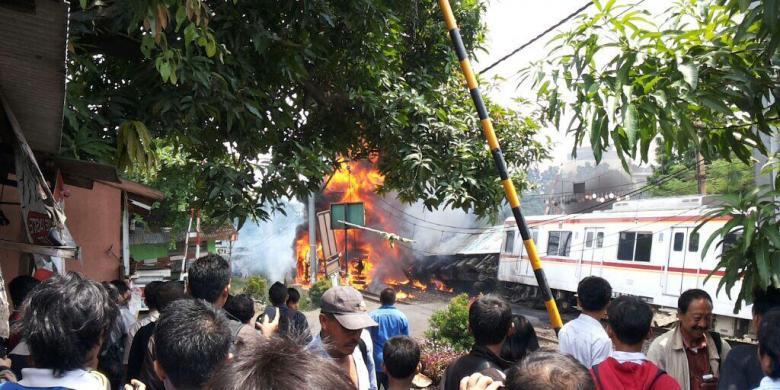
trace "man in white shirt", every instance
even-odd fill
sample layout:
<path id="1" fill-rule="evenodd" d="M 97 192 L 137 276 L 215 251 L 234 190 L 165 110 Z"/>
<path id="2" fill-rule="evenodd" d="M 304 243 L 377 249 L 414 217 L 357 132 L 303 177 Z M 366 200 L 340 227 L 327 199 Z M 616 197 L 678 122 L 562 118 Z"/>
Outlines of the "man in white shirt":
<path id="1" fill-rule="evenodd" d="M 326 291 L 321 298 L 321 312 L 319 318 L 321 326 L 321 333 L 311 341 L 307 349 L 317 355 L 330 357 L 350 378 L 358 390 L 368 390 L 372 387 L 367 361 L 371 355 L 365 342 L 361 340 L 361 334 L 363 330 L 370 327 L 377 326 L 376 322 L 367 315 L 365 303 L 361 294 L 352 287 L 344 286 L 336 286 Z"/>
<path id="2" fill-rule="evenodd" d="M 560 352 L 571 355 L 587 368 L 591 367 L 604 361 L 612 351 L 612 342 L 600 322 L 606 315 L 606 310 L 611 298 L 612 289 L 608 281 L 602 278 L 594 276 L 589 276 L 580 281 L 577 291 L 577 302 L 582 311 L 578 318 L 567 323 L 562 327 L 559 333 L 559 344 Z"/>
<path id="3" fill-rule="evenodd" d="M 135 335 L 141 327 L 157 320 L 159 316 L 157 300 L 157 294 L 158 288 L 164 283 L 160 281 L 152 281 L 144 287 L 144 301 L 149 310 L 148 314 L 131 325 L 127 332 L 127 336 L 124 341 L 125 341 L 123 364 L 127 367 L 132 342 Z"/>

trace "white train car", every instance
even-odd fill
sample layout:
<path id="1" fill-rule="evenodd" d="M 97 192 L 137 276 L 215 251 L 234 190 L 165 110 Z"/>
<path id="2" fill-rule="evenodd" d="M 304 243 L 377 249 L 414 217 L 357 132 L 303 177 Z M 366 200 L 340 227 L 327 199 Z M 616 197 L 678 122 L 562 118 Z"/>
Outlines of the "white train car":
<path id="1" fill-rule="evenodd" d="M 734 303 L 723 291 L 716 295 L 717 286 L 724 273 L 718 270 L 705 284 L 705 279 L 715 267 L 722 252 L 722 246 L 712 245 L 706 255 L 701 252 L 709 236 L 728 221 L 725 217 L 710 221 L 697 232 L 693 232 L 711 203 L 711 198 L 702 196 L 673 198 L 660 198 L 616 202 L 611 210 L 584 214 L 538 216 L 528 217 L 527 221 L 541 258 L 549 284 L 558 297 L 565 299 L 575 293 L 579 280 L 590 275 L 600 276 L 610 281 L 615 295 L 637 295 L 654 306 L 676 310 L 678 297 L 684 291 L 691 288 L 703 288 L 714 298 L 715 330 L 727 336 L 741 336 L 748 330 L 751 317 L 751 306 L 744 307 L 737 313 L 733 313 Z M 505 230 L 499 259 L 498 278 L 507 287 L 537 286 L 536 280 L 514 220 L 510 218 L 505 221 Z M 734 297 L 741 287 L 738 283 L 733 289 Z"/>

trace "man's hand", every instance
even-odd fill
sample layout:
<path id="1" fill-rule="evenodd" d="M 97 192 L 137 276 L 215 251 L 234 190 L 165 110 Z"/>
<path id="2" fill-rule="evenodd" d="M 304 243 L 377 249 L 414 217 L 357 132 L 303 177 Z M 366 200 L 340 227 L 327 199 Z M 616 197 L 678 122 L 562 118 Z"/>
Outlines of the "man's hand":
<path id="1" fill-rule="evenodd" d="M 136 379 L 132 379 L 129 384 L 124 385 L 124 390 L 145 390 L 146 388 L 145 384 Z"/>
<path id="2" fill-rule="evenodd" d="M 495 381 L 491 378 L 487 376 L 483 375 L 479 373 L 475 373 L 470 376 L 463 378 L 460 383 L 460 390 L 495 390 L 503 387 L 503 382 Z"/>
<path id="3" fill-rule="evenodd" d="M 275 312 L 273 321 L 270 321 L 268 315 L 263 315 L 263 322 L 257 322 L 256 319 L 261 313 L 256 314 L 252 321 L 255 325 L 256 329 L 260 330 L 260 331 L 265 337 L 269 338 L 278 331 L 280 313 L 278 308 L 274 308 Z"/>

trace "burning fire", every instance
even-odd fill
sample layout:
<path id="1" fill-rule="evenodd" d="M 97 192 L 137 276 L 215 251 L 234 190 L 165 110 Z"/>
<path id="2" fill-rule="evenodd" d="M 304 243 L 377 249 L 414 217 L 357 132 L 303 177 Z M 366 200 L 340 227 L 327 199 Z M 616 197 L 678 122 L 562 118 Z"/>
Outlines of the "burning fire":
<path id="1" fill-rule="evenodd" d="M 342 282 L 359 289 L 370 289 L 377 293 L 385 285 L 395 287 L 399 299 L 415 298 L 410 289 L 425 291 L 432 287 L 442 291 L 453 291 L 440 281 L 435 279 L 428 282 L 417 280 L 409 280 L 408 268 L 410 255 L 402 245 L 391 247 L 388 241 L 374 233 L 352 228 L 347 230 L 334 230 L 333 233 L 339 258 L 340 278 Z M 342 164 L 329 180 L 318 200 L 317 211 L 328 210 L 333 203 L 345 203 L 362 202 L 364 206 L 366 227 L 392 232 L 398 232 L 399 226 L 398 220 L 382 206 L 377 207 L 377 202 L 387 202 L 379 199 L 374 190 L 384 182 L 384 178 L 370 161 L 356 161 Z M 297 258 L 297 273 L 296 282 L 305 285 L 311 285 L 308 230 L 304 225 L 299 228 L 294 247 Z M 318 237 L 317 254 L 319 267 L 317 275 L 324 275 L 325 269 L 323 249 Z"/>
<path id="2" fill-rule="evenodd" d="M 346 283 L 362 290 L 370 285 L 379 272 L 382 276 L 379 281 L 387 283 L 394 276 L 399 277 L 403 275 L 403 260 L 402 251 L 398 245 L 391 247 L 388 242 L 377 235 L 357 229 L 339 230 L 333 231 L 337 249 L 340 255 L 341 279 Z M 331 203 L 343 203 L 362 202 L 364 206 L 366 226 L 393 232 L 396 228 L 396 222 L 382 209 L 376 207 L 377 197 L 375 189 L 384 183 L 384 178 L 370 161 L 346 162 L 332 175 L 321 195 L 322 204 L 317 206 L 317 211 L 328 210 Z M 296 282 L 305 285 L 310 284 L 308 231 L 302 230 L 298 234 L 294 245 L 297 259 L 297 273 Z M 319 263 L 324 263 L 321 245 L 318 245 L 318 255 Z M 321 265 L 319 274 L 324 274 L 324 265 Z"/>

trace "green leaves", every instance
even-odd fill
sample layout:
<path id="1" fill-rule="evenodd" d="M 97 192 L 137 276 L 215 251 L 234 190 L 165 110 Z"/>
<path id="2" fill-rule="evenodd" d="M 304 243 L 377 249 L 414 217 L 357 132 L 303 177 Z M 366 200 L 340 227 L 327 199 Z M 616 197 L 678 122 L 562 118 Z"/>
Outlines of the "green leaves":
<path id="1" fill-rule="evenodd" d="M 699 6 L 687 0 L 655 18 L 666 21 L 663 30 L 644 20 L 647 11 L 606 4 L 593 16 L 579 18 L 579 23 L 566 32 L 558 35 L 550 45 L 557 47 L 546 59 L 522 71 L 536 76 L 531 82 L 536 91 L 545 122 L 560 128 L 559 118 L 566 110 L 574 117 L 576 146 L 588 138 L 596 154 L 604 150 L 611 138 L 620 158 L 647 161 L 649 147 L 660 134 L 671 149 L 681 153 L 700 149 L 705 158 L 712 159 L 733 154 L 742 161 L 749 162 L 754 148 L 764 152 L 765 148 L 749 127 L 757 123 L 761 132 L 771 133 L 768 122 L 776 122 L 780 115 L 780 101 L 768 112 L 764 112 L 765 97 L 776 92 L 776 67 L 764 53 L 774 35 L 769 34 L 775 27 L 765 28 L 766 6 L 742 11 L 736 1 L 730 1 L 725 8 L 717 5 Z M 602 126 L 594 116 L 597 111 L 606 111 L 606 125 Z M 744 32 L 744 18 L 753 20 Z"/>
<path id="2" fill-rule="evenodd" d="M 143 122 L 135 120 L 129 120 L 121 123 L 118 128 L 117 145 L 117 164 L 120 169 L 124 169 L 146 171 L 151 171 L 155 169 L 157 165 L 157 158 L 155 146 L 152 141 L 149 131 Z"/>
<path id="3" fill-rule="evenodd" d="M 691 88 L 691 90 L 695 90 L 697 88 L 699 80 L 699 74 L 698 69 L 695 65 L 690 63 L 680 64 L 678 67 L 679 72 L 682 74 L 683 79 Z"/>

